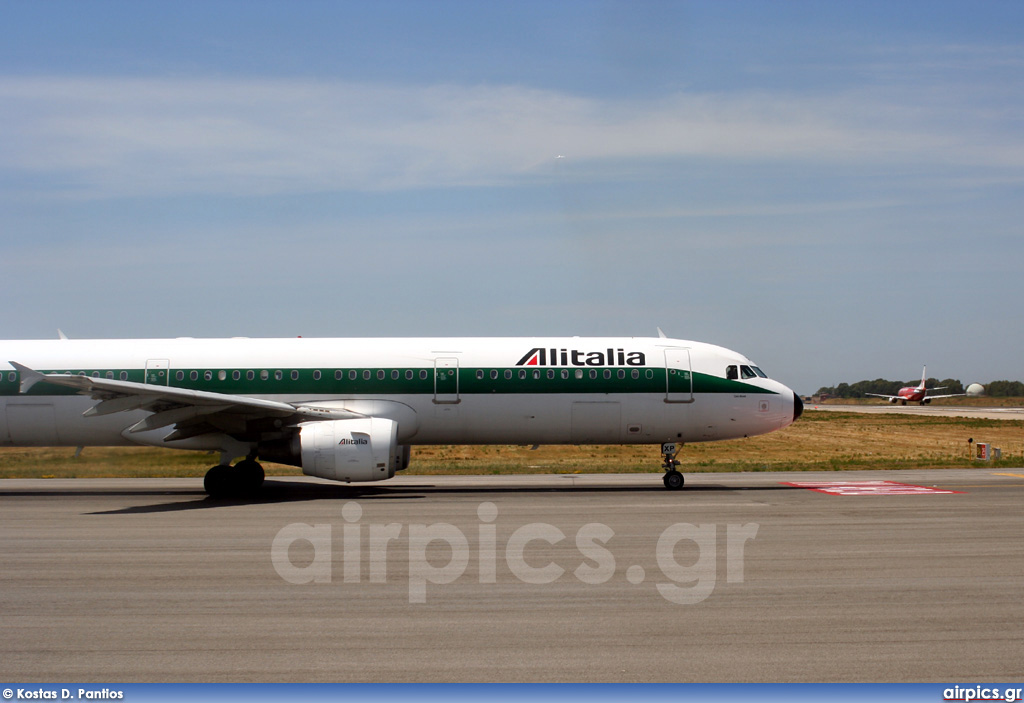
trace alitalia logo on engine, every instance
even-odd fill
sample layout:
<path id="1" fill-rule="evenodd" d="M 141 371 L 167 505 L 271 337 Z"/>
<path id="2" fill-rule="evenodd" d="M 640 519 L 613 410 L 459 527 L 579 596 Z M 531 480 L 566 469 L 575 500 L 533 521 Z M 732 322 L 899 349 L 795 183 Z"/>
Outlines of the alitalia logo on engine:
<path id="1" fill-rule="evenodd" d="M 342 438 L 338 445 L 363 445 L 370 444 L 368 440 L 364 438 Z"/>
<path id="2" fill-rule="evenodd" d="M 623 349 L 609 349 L 598 351 L 585 351 L 573 349 L 543 348 L 533 348 L 528 352 L 517 362 L 517 366 L 646 366 L 645 353 L 637 351 L 628 352 Z"/>

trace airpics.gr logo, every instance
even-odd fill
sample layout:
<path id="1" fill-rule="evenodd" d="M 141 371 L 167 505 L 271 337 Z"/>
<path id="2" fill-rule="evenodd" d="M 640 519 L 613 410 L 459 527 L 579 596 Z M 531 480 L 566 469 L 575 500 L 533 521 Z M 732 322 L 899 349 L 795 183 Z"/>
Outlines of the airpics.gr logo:
<path id="1" fill-rule="evenodd" d="M 517 362 L 516 366 L 646 366 L 646 358 L 644 353 L 636 351 L 627 352 L 623 349 L 611 349 L 596 351 L 583 351 L 574 349 L 540 348 L 533 348 L 528 352 Z"/>

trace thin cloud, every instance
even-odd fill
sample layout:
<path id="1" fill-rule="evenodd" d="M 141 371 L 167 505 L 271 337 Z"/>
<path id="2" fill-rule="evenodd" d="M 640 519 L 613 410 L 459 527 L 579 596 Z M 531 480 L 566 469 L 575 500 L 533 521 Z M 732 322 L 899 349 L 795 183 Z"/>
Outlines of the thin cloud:
<path id="1" fill-rule="evenodd" d="M 622 169 L 642 169 L 647 162 L 690 158 L 761 161 L 961 163 L 974 166 L 1019 167 L 1024 164 L 1024 144 L 990 107 L 937 106 L 922 88 L 920 105 L 913 98 L 854 92 L 814 98 L 774 94 L 677 94 L 659 100 L 598 99 L 512 86 L 456 86 L 402 87 L 315 81 L 26 78 L 0 78 L 0 155 L 6 176 L 58 194 L 94 198 L 201 193 L 241 195 L 505 184 L 551 177 L 556 155 L 566 155 L 560 178 L 573 178 L 573 167 L 585 162 L 588 178 L 599 177 L 603 167 L 621 177 Z"/>

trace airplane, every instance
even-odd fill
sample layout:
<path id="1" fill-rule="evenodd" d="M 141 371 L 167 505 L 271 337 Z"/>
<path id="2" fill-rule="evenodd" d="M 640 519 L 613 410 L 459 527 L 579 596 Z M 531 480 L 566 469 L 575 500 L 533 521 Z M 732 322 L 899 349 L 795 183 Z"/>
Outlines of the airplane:
<path id="1" fill-rule="evenodd" d="M 967 394 L 951 394 L 932 396 L 927 395 L 930 391 L 941 390 L 947 387 L 938 387 L 930 389 L 926 388 L 926 366 L 923 366 L 921 384 L 916 387 L 902 387 L 895 396 L 891 395 L 868 393 L 865 395 L 884 398 L 891 404 L 895 404 L 899 403 L 905 405 L 909 402 L 917 402 L 923 405 L 929 404 L 933 399 L 962 396 Z"/>
<path id="2" fill-rule="evenodd" d="M 220 462 L 205 474 L 204 489 L 213 497 L 249 494 L 261 487 L 265 474 L 257 459 L 301 467 L 304 474 L 344 482 L 384 481 L 408 466 L 413 444 L 660 444 L 666 488 L 677 490 L 685 484 L 676 457 L 684 444 L 749 437 L 784 428 L 800 417 L 804 404 L 793 391 L 768 376 L 742 354 L 712 344 L 668 338 L 659 330 L 658 338 L 284 338 L 73 340 L 0 341 L 0 397 L 0 446 L 151 446 L 219 452 Z"/>

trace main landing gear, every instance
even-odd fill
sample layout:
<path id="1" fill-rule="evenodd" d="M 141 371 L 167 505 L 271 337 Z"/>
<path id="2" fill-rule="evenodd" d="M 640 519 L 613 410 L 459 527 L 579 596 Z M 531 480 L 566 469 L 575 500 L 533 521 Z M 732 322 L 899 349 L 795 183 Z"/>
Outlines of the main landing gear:
<path id="1" fill-rule="evenodd" d="M 256 493 L 262 485 L 265 475 L 262 466 L 252 458 L 247 458 L 233 465 L 218 465 L 211 468 L 206 474 L 204 480 L 204 488 L 211 498 L 226 498 L 248 496 Z"/>
<path id="2" fill-rule="evenodd" d="M 682 488 L 685 482 L 682 474 L 675 468 L 681 464 L 675 459 L 681 449 L 681 444 L 671 443 L 664 443 L 661 448 L 662 454 L 664 458 L 663 467 L 666 473 L 663 478 L 664 486 L 670 490 L 678 490 Z"/>

